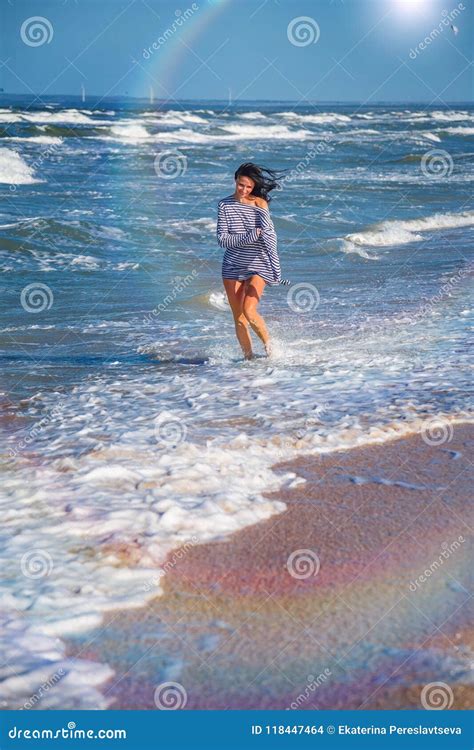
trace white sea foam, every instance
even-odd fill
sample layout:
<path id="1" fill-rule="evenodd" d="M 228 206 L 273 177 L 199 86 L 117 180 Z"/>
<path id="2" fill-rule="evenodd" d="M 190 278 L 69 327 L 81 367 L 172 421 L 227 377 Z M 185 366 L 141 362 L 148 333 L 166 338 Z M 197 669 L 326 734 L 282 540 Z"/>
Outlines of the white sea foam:
<path id="1" fill-rule="evenodd" d="M 474 119 L 474 116 L 470 114 L 466 111 L 450 111 L 446 112 L 440 111 L 435 111 L 430 113 L 431 120 L 447 122 L 460 121 L 465 121 Z"/>
<path id="2" fill-rule="evenodd" d="M 443 128 L 442 132 L 446 132 L 453 135 L 472 136 L 474 135 L 474 127 L 455 126 L 451 127 Z"/>
<path id="3" fill-rule="evenodd" d="M 111 226 L 101 225 L 100 228 L 100 233 L 104 236 L 114 239 L 118 239 L 122 240 L 125 236 L 125 232 L 121 229 L 119 227 L 115 227 Z M 77 222 L 73 222 L 74 225 Z"/>
<path id="4" fill-rule="evenodd" d="M 384 135 L 383 131 L 378 130 L 371 128 L 360 128 L 349 131 L 346 132 L 345 135 L 358 135 L 363 134 L 363 135 L 367 134 L 374 135 Z"/>
<path id="5" fill-rule="evenodd" d="M 0 112 L 0 123 L 13 123 L 22 122 L 23 118 L 18 114 L 7 111 L 2 111 L 4 112 Z"/>
<path id="6" fill-rule="evenodd" d="M 250 112 L 247 112 L 239 114 L 237 116 L 242 119 L 251 120 L 262 119 L 266 118 L 266 115 L 258 111 L 254 111 Z"/>
<path id="7" fill-rule="evenodd" d="M 338 238 L 338 239 L 327 242 L 328 249 L 334 250 L 348 254 L 355 254 L 368 260 L 379 260 L 380 256 L 372 251 L 368 251 L 366 248 L 355 242 L 345 239 Z"/>
<path id="8" fill-rule="evenodd" d="M 207 298 L 210 305 L 215 308 L 221 310 L 226 310 L 230 309 L 230 308 L 225 292 L 219 291 L 210 292 Z"/>
<path id="9" fill-rule="evenodd" d="M 114 138 L 126 142 L 138 142 L 151 137 L 148 131 L 143 125 L 137 124 L 128 124 L 124 125 L 115 125 L 110 128 L 110 135 L 104 137 Z"/>
<path id="10" fill-rule="evenodd" d="M 95 444 L 96 450 L 85 458 L 57 458 L 48 469 L 23 466 L 33 483 L 27 486 L 14 479 L 3 481 L 3 492 L 15 494 L 15 511 L 7 497 L 0 504 L 8 539 L 1 552 L 3 573 L 11 580 L 8 588 L 0 590 L 3 611 L 13 624 L 11 631 L 5 631 L 5 651 L 17 658 L 23 677 L 21 681 L 9 678 L 2 684 L 0 697 L 9 708 L 18 707 L 29 698 L 46 663 L 52 673 L 60 666 L 73 673 L 78 665 L 91 673 L 90 685 L 101 683 L 111 671 L 100 665 L 64 663 L 62 645 L 58 641 L 52 654 L 50 636 L 64 636 L 98 627 L 103 613 L 116 608 L 140 606 L 160 594 L 160 566 L 169 550 L 185 543 L 215 539 L 284 510 L 284 503 L 264 499 L 261 494 L 264 489 L 277 488 L 282 481 L 261 463 L 258 454 L 242 463 L 242 452 L 248 454 L 247 439 L 240 435 L 228 452 L 216 446 L 204 452 L 199 445 L 183 445 L 174 451 L 162 451 L 155 438 L 154 416 L 137 432 L 138 423 L 132 419 L 121 440 L 103 448 L 93 437 L 95 430 L 86 413 L 72 413 L 68 412 L 66 432 L 73 427 L 79 440 Z M 15 648 L 18 614 L 29 610 L 23 628 L 28 627 L 22 656 Z M 95 410 L 101 399 L 93 386 L 83 393 L 85 408 Z M 234 472 L 236 482 L 231 491 L 222 484 L 222 472 Z M 70 693 L 62 694 L 60 684 L 50 694 L 63 695 L 63 707 L 67 707 Z M 43 577 L 34 566 L 35 555 L 39 567 L 43 562 L 47 571 Z M 132 443 L 139 436 L 141 459 Z M 61 439 L 50 444 L 52 451 L 60 445 Z M 31 568 L 30 578 L 18 573 Z M 52 493 L 45 491 L 46 485 L 57 488 Z M 77 697 L 81 699 L 81 686 L 76 685 Z M 31 639 L 31 633 L 39 633 L 35 643 Z M 286 479 L 295 479 L 294 473 L 287 473 Z M 89 694 L 86 702 L 96 696 Z"/>
<path id="11" fill-rule="evenodd" d="M 20 113 L 22 119 L 29 122 L 36 123 L 44 123 L 48 124 L 59 123 L 69 123 L 73 125 L 78 124 L 88 124 L 93 125 L 102 122 L 107 123 L 110 121 L 101 121 L 93 118 L 77 109 L 71 109 L 54 112 L 47 112 L 37 111 L 39 112 L 25 111 Z"/>
<path id="12" fill-rule="evenodd" d="M 36 178 L 33 170 L 22 157 L 19 153 L 12 149 L 6 148 L 0 148 L 0 183 L 19 184 L 30 184 L 43 182 L 43 180 Z"/>
<path id="13" fill-rule="evenodd" d="M 113 270 L 122 271 L 130 269 L 132 270 L 136 270 L 140 267 L 139 263 L 123 261 L 118 263 L 113 266 Z"/>
<path id="14" fill-rule="evenodd" d="M 239 124 L 226 123 L 222 128 L 222 132 L 212 134 L 185 129 L 180 129 L 176 131 L 164 132 L 154 136 L 155 140 L 160 141 L 192 143 L 212 143 L 222 141 L 233 141 L 237 139 L 248 140 L 246 139 L 257 138 L 263 140 L 301 140 L 311 136 L 310 132 L 304 129 L 292 130 L 283 125 L 261 125 Z"/>
<path id="15" fill-rule="evenodd" d="M 136 270 L 140 267 L 138 263 L 131 261 L 121 261 L 115 262 L 90 255 L 59 252 L 59 251 L 49 253 L 45 249 L 41 252 L 33 251 L 27 254 L 19 253 L 9 259 L 13 265 L 6 268 L 29 268 L 43 272 L 49 272 L 57 270 L 67 270 L 71 272 L 79 272 L 86 271 L 91 272 L 98 271 L 103 272 Z M 0 226 L 0 229 L 10 228 L 18 228 L 20 223 Z"/>
<path id="16" fill-rule="evenodd" d="M 302 114 L 289 111 L 291 112 L 283 112 L 277 113 L 278 116 L 303 123 L 316 124 L 343 124 L 351 122 L 351 117 L 347 115 L 335 113 Z"/>
<path id="17" fill-rule="evenodd" d="M 422 131 L 422 133 L 423 137 L 433 141 L 436 142 L 440 142 L 441 138 L 436 134 L 429 131 Z"/>
<path id="18" fill-rule="evenodd" d="M 175 124 L 180 125 L 184 123 L 207 124 L 209 120 L 193 112 L 170 110 L 170 111 L 162 113 L 156 121 L 160 123 L 168 125 Z"/>
<path id="19" fill-rule="evenodd" d="M 0 617 L 0 653 L 8 656 L 7 662 L 0 668 L 0 709 L 59 709 L 69 706 L 78 709 L 106 709 L 113 701 L 105 699 L 97 688 L 113 676 L 114 672 L 107 666 L 83 659 L 66 658 L 64 644 L 54 635 L 46 635 L 44 627 L 34 625 L 17 617 L 10 617 L 3 613 Z M 8 601 L 1 606 L 8 611 Z M 21 604 L 17 598 L 16 605 Z"/>
<path id="20" fill-rule="evenodd" d="M 388 220 L 375 225 L 361 232 L 349 234 L 344 238 L 346 242 L 359 246 L 371 246 L 380 247 L 403 244 L 419 241 L 423 239 L 420 233 L 474 225 L 474 210 L 458 213 L 436 214 L 418 219 L 404 220 Z"/>
<path id="21" fill-rule="evenodd" d="M 335 131 L 326 130 L 319 133 L 320 137 L 328 143 L 353 143 L 357 144 L 371 141 L 403 143 L 409 142 L 418 144 L 422 146 L 426 146 L 426 140 L 437 142 L 441 142 L 441 137 L 436 133 L 429 131 L 394 130 L 369 128 L 360 127 Z"/>
<path id="22" fill-rule="evenodd" d="M 285 140 L 304 139 L 312 134 L 304 129 L 292 130 L 288 127 L 284 125 L 257 125 L 234 123 L 226 123 L 224 127 L 226 131 L 232 134 L 232 138 L 245 138 L 279 139 Z"/>
<path id="23" fill-rule="evenodd" d="M 24 225 L 33 224 L 43 217 L 36 216 L 34 217 L 22 217 L 22 218 L 10 223 L 0 225 L 0 229 L 10 228 L 14 228 L 23 227 Z"/>
<path id="24" fill-rule="evenodd" d="M 48 136 L 25 136 L 21 137 L 17 136 L 11 136 L 7 138 L 8 142 L 15 141 L 22 143 L 35 143 L 51 145 L 59 145 L 63 142 L 62 138 L 54 136 Z"/>
<path id="25" fill-rule="evenodd" d="M 90 269 L 94 269 L 99 268 L 99 263 L 97 259 L 91 256 L 83 255 L 76 255 L 70 261 L 71 266 L 80 266 L 84 268 Z"/>
<path id="26" fill-rule="evenodd" d="M 211 232 L 215 232 L 216 228 L 216 219 L 209 217 L 201 217 L 193 219 L 181 219 L 162 221 L 159 228 L 173 234 L 179 233 L 184 234 L 207 235 Z"/>

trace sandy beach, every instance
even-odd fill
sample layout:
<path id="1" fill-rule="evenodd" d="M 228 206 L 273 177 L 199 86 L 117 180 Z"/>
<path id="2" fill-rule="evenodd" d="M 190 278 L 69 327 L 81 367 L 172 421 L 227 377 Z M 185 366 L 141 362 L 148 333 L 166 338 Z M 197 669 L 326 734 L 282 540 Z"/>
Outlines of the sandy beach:
<path id="1" fill-rule="evenodd" d="M 113 709 L 156 709 L 155 688 L 169 682 L 178 683 L 183 709 L 353 709 L 424 708 L 426 703 L 444 701 L 446 708 L 467 708 L 473 700 L 468 668 L 472 659 L 472 630 L 469 626 L 470 584 L 469 555 L 469 489 L 472 483 L 473 424 L 457 423 L 442 444 L 427 444 L 419 433 L 382 444 L 317 456 L 303 456 L 297 461 L 278 465 L 276 471 L 295 471 L 305 482 L 270 496 L 285 501 L 288 510 L 218 542 L 191 546 L 169 556 L 162 582 L 164 593 L 145 608 L 109 613 L 101 629 L 68 642 L 68 654 L 109 664 L 116 676 L 101 688 Z M 125 549 L 122 564 L 128 564 Z"/>

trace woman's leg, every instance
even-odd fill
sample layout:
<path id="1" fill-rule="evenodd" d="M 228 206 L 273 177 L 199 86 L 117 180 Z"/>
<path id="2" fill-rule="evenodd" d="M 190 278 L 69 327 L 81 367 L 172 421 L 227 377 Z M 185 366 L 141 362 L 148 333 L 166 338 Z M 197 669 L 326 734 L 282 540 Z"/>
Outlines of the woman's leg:
<path id="1" fill-rule="evenodd" d="M 266 282 L 261 276 L 255 275 L 246 280 L 243 304 L 243 312 L 245 317 L 248 321 L 253 330 L 259 337 L 262 341 L 268 355 L 270 352 L 270 341 L 268 331 L 264 321 L 257 311 L 257 307 L 263 293 Z"/>
<path id="2" fill-rule="evenodd" d="M 233 314 L 235 327 L 237 337 L 243 351 L 245 359 L 251 359 L 253 355 L 252 350 L 252 345 L 248 327 L 248 323 L 243 311 L 243 307 L 245 286 L 245 282 L 231 279 L 223 279 L 224 286 L 231 309 Z"/>

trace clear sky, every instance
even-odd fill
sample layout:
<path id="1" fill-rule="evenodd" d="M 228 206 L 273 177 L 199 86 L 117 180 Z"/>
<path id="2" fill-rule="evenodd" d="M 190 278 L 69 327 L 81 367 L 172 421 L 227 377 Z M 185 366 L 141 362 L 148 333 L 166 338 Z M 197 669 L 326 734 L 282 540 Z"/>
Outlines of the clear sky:
<path id="1" fill-rule="evenodd" d="M 152 85 L 156 99 L 176 100 L 185 99 L 255 100 L 260 99 L 301 101 L 416 102 L 439 104 L 473 100 L 473 1 L 457 2 L 449 0 L 196 0 L 73 0 L 0 0 L 0 86 L 6 93 L 39 94 L 43 99 L 52 94 L 79 94 L 83 83 L 88 96 L 124 95 L 147 96 Z M 444 24 L 442 19 L 451 20 L 456 29 Z"/>

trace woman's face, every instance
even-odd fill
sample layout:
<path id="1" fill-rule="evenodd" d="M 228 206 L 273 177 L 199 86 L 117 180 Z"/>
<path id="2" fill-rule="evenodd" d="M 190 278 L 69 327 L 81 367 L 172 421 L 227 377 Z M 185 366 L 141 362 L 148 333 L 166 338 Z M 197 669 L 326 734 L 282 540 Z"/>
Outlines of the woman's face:
<path id="1" fill-rule="evenodd" d="M 254 187 L 255 183 L 251 178 L 244 176 L 239 176 L 236 180 L 236 193 L 239 198 L 245 198 L 251 195 L 252 191 Z"/>

